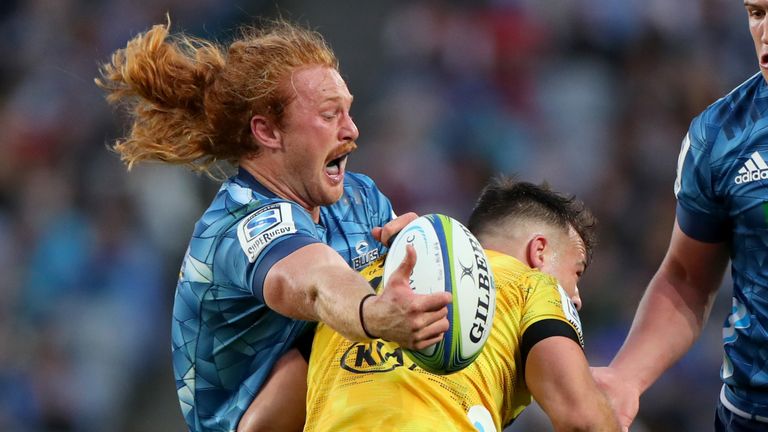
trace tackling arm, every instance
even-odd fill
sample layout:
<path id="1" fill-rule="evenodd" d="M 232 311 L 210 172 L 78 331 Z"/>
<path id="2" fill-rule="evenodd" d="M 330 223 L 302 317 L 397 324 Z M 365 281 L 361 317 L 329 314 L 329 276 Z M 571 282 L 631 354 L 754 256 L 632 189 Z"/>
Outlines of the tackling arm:
<path id="1" fill-rule="evenodd" d="M 311 346 L 312 334 L 304 336 L 309 339 L 302 341 L 304 351 L 296 348 L 290 350 L 283 355 L 274 366 L 264 385 L 239 422 L 237 432 L 299 431 L 303 429 L 306 414 L 307 372 L 308 350 Z M 386 244 L 398 232 L 408 223 L 417 217 L 414 213 L 408 213 L 389 222 L 383 227 L 377 227 L 373 229 L 373 235 L 377 240 Z M 331 266 L 336 266 L 333 256 L 328 256 Z M 286 300 L 272 298 L 271 303 L 279 303 Z M 279 306 L 290 310 L 290 306 L 283 305 Z M 339 269 L 335 269 L 344 273 L 349 273 Z"/>
<path id="2" fill-rule="evenodd" d="M 728 250 L 725 243 L 706 243 L 695 240 L 683 233 L 676 221 L 667 253 L 660 267 L 650 283 L 639 305 L 630 332 L 622 347 L 608 368 L 596 369 L 595 376 L 611 398 L 624 426 L 628 427 L 637 413 L 639 396 L 666 370 L 685 354 L 698 337 L 708 317 L 716 293 L 721 283 L 728 261 Z"/>
<path id="3" fill-rule="evenodd" d="M 351 269 L 338 253 L 325 244 L 315 243 L 300 248 L 276 263 L 269 271 L 264 282 L 264 299 L 269 307 L 279 313 L 292 318 L 323 322 L 350 340 L 360 341 L 369 339 L 365 332 L 397 343 L 406 348 L 420 349 L 438 342 L 448 326 L 446 305 L 450 302 L 450 293 L 438 293 L 418 296 L 412 292 L 408 279 L 416 260 L 415 252 L 411 247 L 406 258 L 390 280 L 382 293 L 367 300 L 361 305 L 363 298 L 374 292 L 361 275 Z"/>

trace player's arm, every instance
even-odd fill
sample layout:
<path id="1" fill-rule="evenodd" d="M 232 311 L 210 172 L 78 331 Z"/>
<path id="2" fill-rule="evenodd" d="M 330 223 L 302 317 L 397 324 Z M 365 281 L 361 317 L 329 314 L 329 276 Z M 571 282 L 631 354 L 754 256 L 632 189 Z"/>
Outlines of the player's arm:
<path id="1" fill-rule="evenodd" d="M 556 431 L 620 431 L 619 425 L 608 401 L 591 376 L 588 364 L 581 346 L 571 338 L 560 336 L 551 336 L 537 342 L 530 350 L 525 361 L 525 379 L 530 392 L 548 416 Z"/>
<path id="2" fill-rule="evenodd" d="M 369 339 L 366 333 L 395 342 L 406 348 L 420 349 L 438 342 L 448 327 L 446 306 L 450 301 L 450 293 L 438 293 L 418 296 L 412 292 L 408 279 L 417 258 L 412 246 L 403 262 L 388 283 L 381 295 L 364 298 L 374 292 L 361 275 L 350 268 L 336 251 L 323 243 L 314 243 L 302 247 L 283 258 L 271 267 L 266 276 L 263 288 L 264 301 L 271 309 L 291 318 L 323 322 L 350 340 L 360 341 Z"/>
<path id="3" fill-rule="evenodd" d="M 301 431 L 304 427 L 307 384 L 307 361 L 298 349 L 294 348 L 285 353 L 274 366 L 264 385 L 239 422 L 237 432 L 282 432 Z"/>
<path id="4" fill-rule="evenodd" d="M 650 283 L 639 305 L 629 334 L 622 347 L 608 368 L 597 368 L 594 375 L 611 398 L 623 425 L 628 426 L 637 414 L 639 396 L 685 353 L 697 339 L 708 317 L 716 293 L 721 283 L 728 261 L 728 250 L 725 243 L 706 243 L 693 239 L 680 230 L 676 220 L 667 253 L 660 267 Z"/>
<path id="5" fill-rule="evenodd" d="M 240 421 L 237 432 L 296 431 L 303 429 L 306 412 L 307 368 L 313 333 L 311 332 L 297 342 L 298 347 L 290 350 L 276 363 L 258 394 Z M 293 308 L 288 298 L 270 294 L 274 289 L 278 289 L 280 285 L 265 279 L 264 293 L 266 302 L 277 311 L 287 315 L 307 319 L 317 315 L 312 311 L 312 302 Z M 412 212 L 395 218 L 376 230 L 378 240 L 386 240 L 401 230 L 405 225 L 416 217 Z M 339 271 L 347 278 L 350 272 L 360 277 L 350 277 L 351 283 L 364 282 L 364 293 L 372 293 L 370 286 L 364 277 L 353 271 L 342 261 L 344 267 L 339 267 L 336 251 L 330 256 L 326 256 L 332 269 L 332 274 Z M 293 283 L 293 293 L 288 295 L 301 296 L 301 278 L 287 284 Z M 279 272 L 284 272 L 291 262 L 278 261 L 276 276 L 280 277 Z M 301 272 L 308 274 L 324 270 L 306 265 Z M 369 325 L 366 314 L 366 326 L 371 333 L 377 324 Z M 314 278 L 319 286 L 325 278 L 318 276 Z M 322 261 L 318 260 L 311 263 L 322 267 Z M 305 253 L 292 257 L 300 261 Z M 326 254 L 325 248 L 319 248 Z"/>

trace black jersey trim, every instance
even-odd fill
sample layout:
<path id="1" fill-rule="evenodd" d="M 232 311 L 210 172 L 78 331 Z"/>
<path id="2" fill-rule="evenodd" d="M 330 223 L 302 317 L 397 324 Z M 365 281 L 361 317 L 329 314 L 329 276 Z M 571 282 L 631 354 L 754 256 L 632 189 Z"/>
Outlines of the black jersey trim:
<path id="1" fill-rule="evenodd" d="M 522 337 L 521 350 L 522 369 L 524 369 L 527 359 L 528 354 L 535 344 L 547 338 L 555 336 L 561 336 L 566 337 L 572 340 L 581 347 L 578 335 L 571 325 L 564 321 L 556 319 L 545 319 L 532 324 L 525 332 Z"/>

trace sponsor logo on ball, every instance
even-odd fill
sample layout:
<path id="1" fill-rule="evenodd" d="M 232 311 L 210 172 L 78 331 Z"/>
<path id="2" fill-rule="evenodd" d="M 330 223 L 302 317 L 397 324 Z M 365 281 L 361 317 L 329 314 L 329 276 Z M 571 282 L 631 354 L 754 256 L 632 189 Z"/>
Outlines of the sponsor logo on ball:
<path id="1" fill-rule="evenodd" d="M 484 252 L 481 246 L 474 238 L 474 237 L 465 227 L 461 226 L 462 230 L 466 233 L 470 244 L 473 250 L 477 272 L 477 281 L 479 293 L 477 300 L 476 311 L 472 326 L 469 335 L 470 339 L 473 343 L 477 343 L 481 341 L 484 335 L 488 331 L 489 325 L 491 294 L 491 280 L 487 263 Z"/>

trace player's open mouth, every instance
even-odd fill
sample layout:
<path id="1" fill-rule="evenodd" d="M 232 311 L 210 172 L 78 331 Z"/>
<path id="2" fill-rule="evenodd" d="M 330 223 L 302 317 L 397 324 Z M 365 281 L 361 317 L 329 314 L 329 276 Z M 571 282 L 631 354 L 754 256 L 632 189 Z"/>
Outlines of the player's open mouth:
<path id="1" fill-rule="evenodd" d="M 325 171 L 328 176 L 335 180 L 339 180 L 343 176 L 344 170 L 348 156 L 351 152 L 355 150 L 357 146 L 354 142 L 348 142 L 331 155 L 332 159 L 328 161 L 325 167 Z"/>
<path id="2" fill-rule="evenodd" d="M 337 176 L 343 173 L 344 168 L 346 164 L 348 153 L 332 160 L 326 165 L 325 170 L 326 174 L 330 176 Z"/>
<path id="3" fill-rule="evenodd" d="M 768 68 L 768 54 L 762 54 L 760 57 L 760 64 L 761 68 Z"/>

